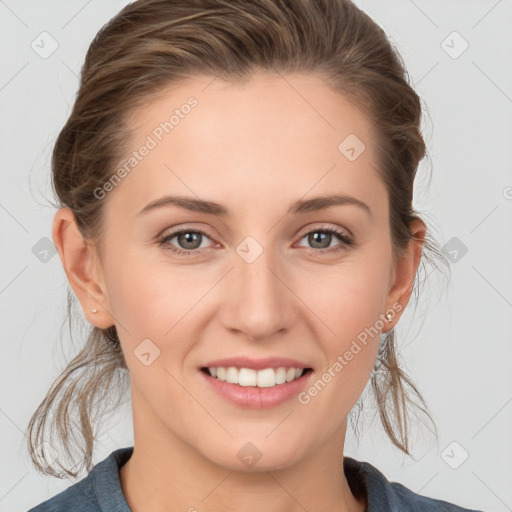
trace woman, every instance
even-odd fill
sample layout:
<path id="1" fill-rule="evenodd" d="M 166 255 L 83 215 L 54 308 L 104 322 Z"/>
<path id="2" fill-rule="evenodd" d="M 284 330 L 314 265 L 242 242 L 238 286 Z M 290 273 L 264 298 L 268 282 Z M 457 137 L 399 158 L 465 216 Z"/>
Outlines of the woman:
<path id="1" fill-rule="evenodd" d="M 116 450 L 81 481 L 32 510 L 142 511 L 177 510 L 347 510 L 469 510 L 419 494 L 387 479 L 375 466 L 343 456 L 347 419 L 370 379 L 382 422 L 393 444 L 408 455 L 407 408 L 413 406 L 406 387 L 424 403 L 418 391 L 397 364 L 393 329 L 408 305 L 422 257 L 443 257 L 412 205 L 414 176 L 426 149 L 420 132 L 421 102 L 406 80 L 406 71 L 380 27 L 348 0 L 307 0 L 197 1 L 139 0 L 127 6 L 100 31 L 87 53 L 75 106 L 54 147 L 53 182 L 61 206 L 54 218 L 53 237 L 68 278 L 88 321 L 94 326 L 82 351 L 69 365 L 32 418 L 28 435 L 32 459 L 40 470 L 55 476 L 77 475 L 61 455 L 73 455 L 67 429 L 74 417 L 89 471 L 93 448 L 94 420 L 129 375 L 134 425 L 134 446 Z M 56 440 L 44 434 L 51 426 Z"/>

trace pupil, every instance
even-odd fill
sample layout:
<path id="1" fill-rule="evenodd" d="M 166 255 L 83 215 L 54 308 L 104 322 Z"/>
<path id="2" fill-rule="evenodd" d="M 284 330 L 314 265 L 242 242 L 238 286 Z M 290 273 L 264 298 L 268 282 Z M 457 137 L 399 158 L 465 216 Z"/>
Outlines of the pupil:
<path id="1" fill-rule="evenodd" d="M 328 247 L 330 242 L 330 239 L 328 237 L 330 237 L 331 236 L 330 233 L 322 232 L 316 232 L 312 234 L 313 242 L 316 243 L 318 242 L 318 239 L 320 239 L 320 243 L 322 242 L 322 238 L 324 242 L 326 237 L 327 239 L 328 238 L 328 241 L 327 245 L 322 245 L 322 247 Z"/>
<path id="2" fill-rule="evenodd" d="M 187 233 L 183 233 L 180 237 L 180 243 L 188 249 L 198 248 L 194 245 L 194 237 L 196 240 L 195 239 L 196 243 L 199 238 L 197 233 L 189 232 L 185 232 Z M 192 244 L 192 247 L 189 247 L 188 244 Z M 184 242 L 183 244 L 181 243 Z"/>

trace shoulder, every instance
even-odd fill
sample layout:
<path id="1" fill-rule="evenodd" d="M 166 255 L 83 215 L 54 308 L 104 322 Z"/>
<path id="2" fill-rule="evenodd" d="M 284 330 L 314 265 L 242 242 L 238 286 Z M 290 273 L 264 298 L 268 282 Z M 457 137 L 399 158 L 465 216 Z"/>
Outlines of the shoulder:
<path id="1" fill-rule="evenodd" d="M 453 503 L 433 498 L 418 494 L 407 488 L 403 485 L 396 482 L 389 483 L 390 484 L 396 496 L 397 502 L 400 506 L 399 510 L 407 510 L 413 512 L 484 512 L 480 510 L 464 508 Z"/>
<path id="2" fill-rule="evenodd" d="M 89 474 L 80 481 L 72 485 L 63 491 L 33 508 L 27 512 L 101 512 L 105 510 L 112 512 L 130 512 L 123 494 L 119 478 L 119 469 L 129 458 L 133 451 L 133 447 L 117 449 L 105 459 L 95 465 Z"/>
<path id="3" fill-rule="evenodd" d="M 78 512 L 101 512 L 97 500 L 95 499 L 93 491 L 86 477 L 85 479 L 73 485 L 56 495 L 33 508 L 27 512 L 67 512 L 71 511 Z"/>
<path id="4" fill-rule="evenodd" d="M 357 496 L 365 496 L 367 503 L 367 512 L 374 512 L 385 510 L 397 512 L 484 512 L 479 510 L 464 508 L 452 503 L 418 494 L 397 482 L 391 482 L 375 467 L 367 462 L 361 462 L 350 457 L 344 457 L 344 471 L 352 491 Z"/>

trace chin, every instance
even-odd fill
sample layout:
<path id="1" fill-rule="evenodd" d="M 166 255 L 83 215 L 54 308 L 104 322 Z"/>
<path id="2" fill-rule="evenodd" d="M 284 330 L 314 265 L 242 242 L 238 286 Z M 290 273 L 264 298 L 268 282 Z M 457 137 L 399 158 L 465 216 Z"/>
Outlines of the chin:
<path id="1" fill-rule="evenodd" d="M 298 446 L 304 446 L 303 443 L 283 445 L 282 440 L 277 437 L 273 440 L 265 439 L 266 433 L 260 437 L 255 436 L 248 437 L 242 439 L 238 438 L 229 440 L 226 446 L 220 447 L 212 452 L 211 445 L 202 454 L 210 459 L 212 463 L 233 471 L 251 473 L 264 472 L 285 469 L 293 465 L 299 461 L 301 455 L 298 451 Z"/>

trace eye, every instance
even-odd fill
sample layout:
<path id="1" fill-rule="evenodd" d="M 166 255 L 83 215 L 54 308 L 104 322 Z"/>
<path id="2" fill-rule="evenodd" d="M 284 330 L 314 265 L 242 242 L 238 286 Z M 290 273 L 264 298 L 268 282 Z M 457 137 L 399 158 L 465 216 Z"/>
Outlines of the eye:
<path id="1" fill-rule="evenodd" d="M 178 255 L 183 255 L 188 256 L 204 252 L 202 251 L 195 250 L 201 248 L 201 243 L 204 238 L 211 239 L 206 233 L 197 230 L 183 229 L 164 236 L 159 241 L 159 245 L 163 246 L 166 249 Z M 184 249 L 172 247 L 169 243 L 176 237 L 178 245 Z"/>
<path id="2" fill-rule="evenodd" d="M 355 246 L 355 242 L 351 236 L 337 229 L 320 227 L 305 233 L 301 236 L 301 240 L 307 238 L 308 243 L 312 244 L 313 247 L 305 247 L 306 250 L 315 254 L 331 254 L 346 250 L 351 247 Z M 193 256 L 205 252 L 201 249 L 208 249 L 202 243 L 205 239 L 212 240 L 205 232 L 198 230 L 182 229 L 160 237 L 159 244 L 165 249 L 179 256 Z M 331 242 L 337 238 L 343 243 L 331 247 Z M 177 248 L 170 241 L 176 239 Z"/>
<path id="3" fill-rule="evenodd" d="M 320 227 L 305 233 L 300 240 L 307 238 L 307 242 L 313 246 L 306 249 L 310 252 L 317 254 L 331 254 L 346 250 L 355 245 L 353 238 L 349 235 L 337 229 Z M 331 242 L 337 238 L 343 243 L 331 247 Z"/>

